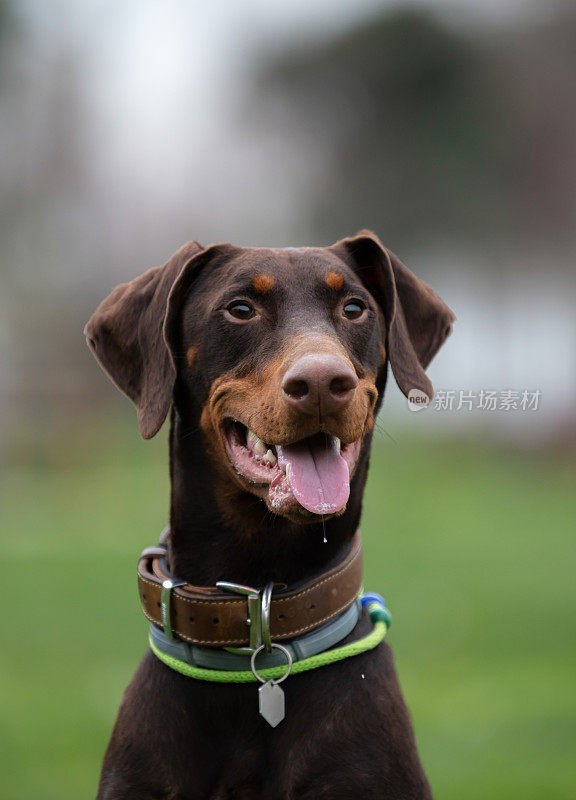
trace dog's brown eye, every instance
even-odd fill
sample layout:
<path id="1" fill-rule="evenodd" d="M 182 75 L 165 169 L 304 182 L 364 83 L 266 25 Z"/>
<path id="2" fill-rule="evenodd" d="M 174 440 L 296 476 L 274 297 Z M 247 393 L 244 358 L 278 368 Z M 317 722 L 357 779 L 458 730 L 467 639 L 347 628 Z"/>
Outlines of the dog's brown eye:
<path id="1" fill-rule="evenodd" d="M 358 299 L 354 299 L 346 303 L 343 309 L 344 316 L 348 319 L 358 319 L 363 313 L 366 307 L 362 301 Z"/>
<path id="2" fill-rule="evenodd" d="M 228 313 L 235 318 L 241 320 L 247 320 L 252 318 L 255 314 L 254 308 L 246 301 L 234 301 L 227 306 Z"/>

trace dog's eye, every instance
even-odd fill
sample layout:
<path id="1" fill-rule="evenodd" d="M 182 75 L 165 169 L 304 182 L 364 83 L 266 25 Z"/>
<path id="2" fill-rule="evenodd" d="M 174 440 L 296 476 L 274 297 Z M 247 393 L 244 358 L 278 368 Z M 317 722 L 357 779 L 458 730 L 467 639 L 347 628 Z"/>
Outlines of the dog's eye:
<path id="1" fill-rule="evenodd" d="M 343 312 L 344 316 L 348 319 L 357 319 L 361 317 L 366 307 L 362 300 L 354 299 L 347 302 L 343 308 Z"/>
<path id="2" fill-rule="evenodd" d="M 255 314 L 254 308 L 246 301 L 232 301 L 227 307 L 227 312 L 236 319 L 241 320 L 247 320 L 252 318 Z"/>

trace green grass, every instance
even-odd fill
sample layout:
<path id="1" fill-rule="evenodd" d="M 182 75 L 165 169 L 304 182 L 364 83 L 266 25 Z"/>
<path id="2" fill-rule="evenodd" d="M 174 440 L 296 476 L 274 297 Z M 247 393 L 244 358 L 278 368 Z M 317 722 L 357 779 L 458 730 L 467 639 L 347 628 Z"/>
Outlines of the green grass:
<path id="1" fill-rule="evenodd" d="M 378 442 L 373 456 L 363 521 L 367 589 L 383 592 L 395 617 L 390 635 L 404 692 L 414 717 L 421 754 L 438 800 L 528 800 L 566 800 L 575 790 L 576 688 L 574 566 L 575 466 L 561 458 L 505 453 L 474 443 L 421 442 L 398 438 Z M 153 543 L 166 520 L 168 488 L 164 440 L 140 443 L 134 426 L 111 435 L 104 426 L 89 436 L 80 433 L 67 449 L 35 461 L 26 456 L 5 478 L 0 497 L 3 566 L 0 674 L 0 797 L 10 800 L 75 800 L 94 796 L 102 757 L 120 698 L 146 644 L 146 625 L 138 605 L 135 582 L 136 557 L 143 546 Z"/>

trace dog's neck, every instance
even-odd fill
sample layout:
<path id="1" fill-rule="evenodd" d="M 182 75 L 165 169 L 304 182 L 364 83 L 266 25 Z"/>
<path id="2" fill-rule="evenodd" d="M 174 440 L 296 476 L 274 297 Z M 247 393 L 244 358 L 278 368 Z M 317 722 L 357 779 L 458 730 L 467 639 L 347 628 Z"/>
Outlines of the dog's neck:
<path id="1" fill-rule="evenodd" d="M 370 436 L 366 441 L 351 486 L 350 500 L 344 514 L 337 518 L 303 525 L 294 523 L 269 511 L 262 500 L 242 490 L 215 463 L 207 452 L 206 442 L 200 429 L 190 434 L 191 426 L 173 411 L 170 437 L 171 515 L 170 567 L 173 574 L 194 584 L 212 586 L 218 579 L 260 587 L 270 581 L 292 585 L 321 573 L 340 560 L 345 554 L 359 524 L 363 491 L 366 477 Z"/>

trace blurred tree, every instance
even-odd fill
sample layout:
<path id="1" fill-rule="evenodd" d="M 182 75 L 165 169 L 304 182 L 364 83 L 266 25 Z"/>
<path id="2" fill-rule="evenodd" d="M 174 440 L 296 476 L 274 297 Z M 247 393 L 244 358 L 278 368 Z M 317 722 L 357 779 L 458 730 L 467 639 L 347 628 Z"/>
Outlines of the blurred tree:
<path id="1" fill-rule="evenodd" d="M 418 8 L 381 14 L 332 40 L 317 42 L 285 53 L 262 66 L 256 91 L 264 96 L 266 112 L 271 102 L 282 107 L 284 124 L 294 127 L 294 119 L 298 120 L 298 132 L 317 161 L 309 206 L 310 228 L 329 240 L 357 227 L 372 226 L 397 248 L 447 240 L 466 244 L 536 233 L 533 206 L 540 207 L 541 191 L 534 176 L 546 167 L 555 138 L 548 139 L 542 150 L 543 131 L 560 129 L 566 114 L 549 93 L 525 92 L 524 75 L 537 75 L 541 87 L 555 83 L 556 72 L 573 89 L 574 78 L 554 49 L 560 40 L 572 41 L 576 30 L 573 16 L 563 20 L 573 35 L 547 36 L 547 51 L 543 51 L 538 29 L 501 33 L 493 40 L 484 29 L 468 36 L 447 27 L 437 16 Z M 576 142 L 562 137 L 567 168 L 576 165 Z M 546 197 L 563 195 L 556 182 L 547 184 Z M 553 217 L 546 230 L 557 234 Z M 546 125 L 536 124 L 546 109 Z M 525 162 L 529 161 L 531 177 L 526 178 Z"/>
<path id="2" fill-rule="evenodd" d="M 496 89 L 513 114 L 515 154 L 508 163 L 515 165 L 514 185 L 517 190 L 516 213 L 518 228 L 532 239 L 535 231 L 548 242 L 560 241 L 569 244 L 571 254 L 576 228 L 576 10 L 567 4 L 564 9 L 557 9 L 537 27 L 519 31 L 516 35 L 503 37 L 498 43 L 500 58 L 495 61 L 499 71 L 491 76 Z"/>

